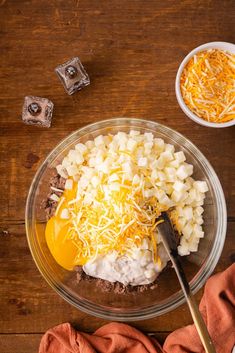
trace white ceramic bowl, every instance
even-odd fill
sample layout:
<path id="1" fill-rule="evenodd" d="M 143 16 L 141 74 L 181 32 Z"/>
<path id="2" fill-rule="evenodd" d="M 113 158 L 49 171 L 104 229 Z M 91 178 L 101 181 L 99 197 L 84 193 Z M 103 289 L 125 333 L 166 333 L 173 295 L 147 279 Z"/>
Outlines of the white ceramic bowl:
<path id="1" fill-rule="evenodd" d="M 226 42 L 210 42 L 199 46 L 191 51 L 184 59 L 180 65 L 176 76 L 175 87 L 176 97 L 179 104 L 184 113 L 191 119 L 201 125 L 208 126 L 206 127 L 222 128 L 231 126 L 235 125 L 235 120 L 233 120 L 223 123 L 217 123 L 209 122 L 199 117 L 191 111 L 185 103 L 181 94 L 180 84 L 180 80 L 182 72 L 185 66 L 192 57 L 199 52 L 202 51 L 210 49 L 219 49 L 230 52 L 230 53 L 235 54 L 235 44 L 230 43 Z"/>

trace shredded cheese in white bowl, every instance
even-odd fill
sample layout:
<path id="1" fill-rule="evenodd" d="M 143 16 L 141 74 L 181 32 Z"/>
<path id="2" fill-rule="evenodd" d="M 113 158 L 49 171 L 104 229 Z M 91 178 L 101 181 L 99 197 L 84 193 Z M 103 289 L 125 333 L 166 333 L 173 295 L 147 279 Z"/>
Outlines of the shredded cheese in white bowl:
<path id="1" fill-rule="evenodd" d="M 235 45 L 231 43 L 221 42 L 212 42 L 201 45 L 190 52 L 185 58 L 180 65 L 176 76 L 175 87 L 177 101 L 183 111 L 189 118 L 198 123 L 205 126 L 219 128 L 231 126 L 235 124 Z"/>

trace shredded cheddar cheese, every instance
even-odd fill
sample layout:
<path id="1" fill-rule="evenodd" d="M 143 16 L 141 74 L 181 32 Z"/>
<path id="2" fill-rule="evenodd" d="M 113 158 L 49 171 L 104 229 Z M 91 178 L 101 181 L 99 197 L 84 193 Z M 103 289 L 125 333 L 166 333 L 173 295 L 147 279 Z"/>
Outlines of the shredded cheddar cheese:
<path id="1" fill-rule="evenodd" d="M 155 263 L 158 259 L 157 256 L 156 233 L 155 229 L 157 225 L 156 219 L 162 210 L 155 197 L 151 201 L 152 206 L 146 205 L 146 201 L 142 195 L 141 188 L 137 187 L 133 188 L 130 182 L 126 181 L 121 185 L 119 191 L 112 191 L 109 201 L 106 200 L 104 195 L 105 181 L 98 187 L 96 196 L 92 206 L 84 204 L 83 199 L 79 199 L 70 205 L 71 223 L 69 230 L 69 236 L 76 245 L 78 250 L 75 262 L 80 265 L 82 265 L 91 259 L 95 259 L 100 254 L 104 254 L 110 251 L 116 251 L 121 255 L 130 252 L 134 246 L 139 247 L 144 239 L 148 239 L 152 243 Z"/>
<path id="2" fill-rule="evenodd" d="M 235 55 L 216 49 L 209 49 L 211 50 L 201 52 L 194 56 L 188 63 L 184 69 L 181 78 L 181 94 L 186 104 L 190 109 L 194 113 L 201 118 L 210 122 L 223 123 L 235 119 Z"/>

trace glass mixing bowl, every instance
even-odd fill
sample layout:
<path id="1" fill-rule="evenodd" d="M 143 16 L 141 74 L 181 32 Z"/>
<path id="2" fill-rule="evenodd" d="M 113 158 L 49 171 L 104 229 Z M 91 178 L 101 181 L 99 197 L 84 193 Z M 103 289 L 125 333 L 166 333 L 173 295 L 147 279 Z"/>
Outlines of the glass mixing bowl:
<path id="1" fill-rule="evenodd" d="M 40 272 L 52 288 L 67 301 L 84 312 L 106 319 L 126 321 L 131 321 L 151 318 L 173 310 L 185 301 L 184 297 L 173 269 L 169 268 L 163 271 L 159 278 L 157 289 L 149 289 L 143 293 L 118 294 L 101 292 L 101 289 L 88 281 L 82 281 L 76 284 L 76 273 L 65 270 L 55 262 L 46 244 L 45 235 L 46 215 L 41 206 L 42 201 L 47 197 L 49 189 L 49 182 L 55 167 L 75 144 L 92 139 L 101 134 L 114 134 L 120 131 L 128 132 L 131 128 L 142 132 L 152 132 L 155 137 L 163 138 L 166 142 L 174 145 L 176 150 L 185 152 L 188 162 L 194 165 L 194 178 L 206 181 L 209 187 L 205 201 L 204 210 L 204 226 L 205 236 L 200 242 L 199 251 L 181 259 L 193 292 L 196 293 L 203 285 L 214 269 L 219 259 L 224 244 L 226 232 L 226 208 L 224 196 L 220 183 L 212 167 L 200 151 L 188 140 L 184 136 L 169 128 L 152 121 L 123 118 L 116 118 L 91 124 L 74 132 L 60 143 L 47 157 L 37 172 L 30 188 L 26 208 L 26 227 L 28 243 L 35 262 Z"/>

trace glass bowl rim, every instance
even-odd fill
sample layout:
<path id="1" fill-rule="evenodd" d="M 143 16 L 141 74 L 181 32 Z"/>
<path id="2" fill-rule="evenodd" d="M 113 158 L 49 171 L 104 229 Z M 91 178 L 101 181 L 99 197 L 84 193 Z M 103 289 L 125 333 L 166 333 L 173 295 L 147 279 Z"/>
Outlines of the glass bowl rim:
<path id="1" fill-rule="evenodd" d="M 53 289 L 64 299 L 78 309 L 88 314 L 104 319 L 120 321 L 127 321 L 144 320 L 159 316 L 175 309 L 186 301 L 181 289 L 171 296 L 171 300 L 163 305 L 156 304 L 139 310 L 125 310 L 126 314 L 120 309 L 106 309 L 100 305 L 97 305 L 86 300 L 82 300 L 75 298 L 71 295 L 60 285 L 53 280 L 53 278 L 40 261 L 40 252 L 34 245 L 33 229 L 31 232 L 31 227 L 33 223 L 33 207 L 36 191 L 42 176 L 48 165 L 52 161 L 54 156 L 58 155 L 73 140 L 74 136 L 78 138 L 89 132 L 94 132 L 98 129 L 110 127 L 110 128 L 121 125 L 127 127 L 139 127 L 146 128 L 140 124 L 145 124 L 147 129 L 149 124 L 152 129 L 158 129 L 162 132 L 172 133 L 176 142 L 183 139 L 185 144 L 190 146 L 190 151 L 196 158 L 203 166 L 207 173 L 213 180 L 212 184 L 219 213 L 218 222 L 215 239 L 211 250 L 209 256 L 199 270 L 190 283 L 193 294 L 195 293 L 202 287 L 207 279 L 212 273 L 219 260 L 225 241 L 227 225 L 227 213 L 225 199 L 222 187 L 218 178 L 213 168 L 206 158 L 194 144 L 180 133 L 164 125 L 151 120 L 132 118 L 118 117 L 110 119 L 101 120 L 78 129 L 67 136 L 58 143 L 47 156 L 39 167 L 32 181 L 28 194 L 26 204 L 25 217 L 26 235 L 31 254 L 38 269 L 42 276 Z"/>

